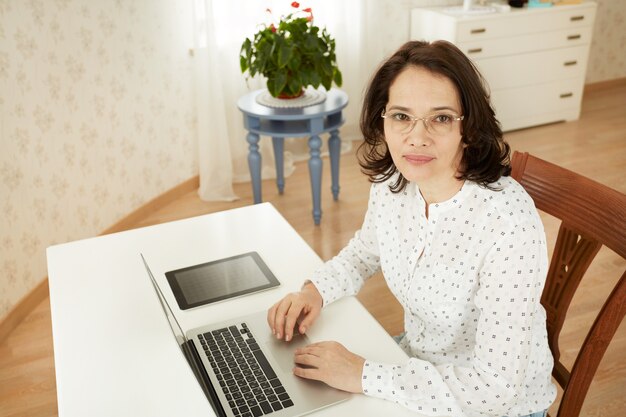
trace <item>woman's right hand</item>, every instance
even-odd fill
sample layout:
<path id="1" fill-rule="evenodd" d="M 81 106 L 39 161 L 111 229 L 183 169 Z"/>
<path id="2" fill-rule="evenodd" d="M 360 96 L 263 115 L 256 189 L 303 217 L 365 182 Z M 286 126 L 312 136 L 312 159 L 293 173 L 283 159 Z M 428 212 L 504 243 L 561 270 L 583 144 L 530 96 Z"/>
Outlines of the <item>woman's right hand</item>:
<path id="1" fill-rule="evenodd" d="M 274 335 L 279 339 L 284 338 L 285 341 L 291 341 L 292 337 L 297 324 L 300 335 L 306 333 L 307 329 L 312 325 L 319 315 L 323 304 L 323 300 L 321 295 L 313 283 L 308 281 L 299 292 L 290 293 L 271 307 L 268 312 L 268 323 Z"/>

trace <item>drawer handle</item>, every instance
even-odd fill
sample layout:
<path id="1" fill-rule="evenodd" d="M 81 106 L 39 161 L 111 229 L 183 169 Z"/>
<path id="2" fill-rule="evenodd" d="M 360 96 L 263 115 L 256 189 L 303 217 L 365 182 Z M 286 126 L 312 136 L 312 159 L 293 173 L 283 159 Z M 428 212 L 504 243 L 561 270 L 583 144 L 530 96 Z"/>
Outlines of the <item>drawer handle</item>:
<path id="1" fill-rule="evenodd" d="M 570 17 L 570 21 L 580 21 L 584 20 L 584 16 L 582 15 L 578 15 L 580 16 L 574 16 Z"/>
<path id="2" fill-rule="evenodd" d="M 484 28 L 479 28 L 477 29 L 473 29 L 469 32 L 472 34 L 486 33 L 486 29 Z"/>
<path id="3" fill-rule="evenodd" d="M 573 61 L 566 61 L 564 64 L 564 66 L 572 66 L 577 64 L 577 61 L 575 60 Z"/>
<path id="4" fill-rule="evenodd" d="M 473 48 L 468 50 L 468 53 L 478 53 L 482 52 L 482 48 Z"/>
<path id="5" fill-rule="evenodd" d="M 566 38 L 569 40 L 576 40 L 581 38 L 581 35 L 579 34 L 575 34 L 577 35 L 570 35 Z"/>
<path id="6" fill-rule="evenodd" d="M 565 99 L 563 98 L 568 98 L 573 96 L 573 93 L 569 92 L 570 93 L 564 93 L 560 95 L 560 98 Z"/>

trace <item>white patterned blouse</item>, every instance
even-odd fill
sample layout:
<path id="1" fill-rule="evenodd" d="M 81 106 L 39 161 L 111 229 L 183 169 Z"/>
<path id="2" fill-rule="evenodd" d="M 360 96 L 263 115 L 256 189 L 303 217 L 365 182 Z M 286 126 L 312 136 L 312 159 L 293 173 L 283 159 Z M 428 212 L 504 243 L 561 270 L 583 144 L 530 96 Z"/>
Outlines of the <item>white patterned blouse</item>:
<path id="1" fill-rule="evenodd" d="M 320 292 L 326 305 L 341 297 L 355 294 L 367 278 L 381 268 L 390 289 L 404 308 L 406 334 L 400 345 L 411 358 L 405 363 L 389 364 L 366 361 L 362 375 L 362 387 L 365 394 L 393 401 L 425 415 L 440 416 L 520 416 L 547 409 L 556 396 L 556 388 L 551 381 L 552 357 L 547 341 L 545 309 L 539 303 L 547 271 L 547 256 L 544 228 L 532 200 L 522 187 L 510 177 L 503 177 L 492 185 L 496 192 L 466 180 L 460 191 L 448 201 L 430 205 L 426 216 L 425 203 L 416 185 L 410 182 L 401 193 L 391 193 L 388 185 L 397 180 L 395 176 L 385 182 L 372 185 L 367 212 L 362 227 L 344 249 L 315 273 L 311 279 Z"/>

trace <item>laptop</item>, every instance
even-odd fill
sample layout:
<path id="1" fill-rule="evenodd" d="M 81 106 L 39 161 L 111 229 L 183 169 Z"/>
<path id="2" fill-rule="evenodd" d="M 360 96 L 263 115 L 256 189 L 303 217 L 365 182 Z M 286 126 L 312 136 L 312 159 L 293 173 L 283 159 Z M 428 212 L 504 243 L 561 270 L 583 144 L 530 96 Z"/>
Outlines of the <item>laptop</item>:
<path id="1" fill-rule="evenodd" d="M 142 259 L 174 336 L 213 409 L 218 417 L 255 417 L 266 415 L 273 417 L 287 417 L 304 415 L 349 399 L 351 394 L 331 388 L 322 382 L 302 379 L 292 374 L 294 350 L 310 343 L 306 335 L 295 335 L 291 342 L 279 341 L 271 334 L 264 311 L 230 320 L 213 323 L 184 332 L 178 322 L 142 254 Z"/>

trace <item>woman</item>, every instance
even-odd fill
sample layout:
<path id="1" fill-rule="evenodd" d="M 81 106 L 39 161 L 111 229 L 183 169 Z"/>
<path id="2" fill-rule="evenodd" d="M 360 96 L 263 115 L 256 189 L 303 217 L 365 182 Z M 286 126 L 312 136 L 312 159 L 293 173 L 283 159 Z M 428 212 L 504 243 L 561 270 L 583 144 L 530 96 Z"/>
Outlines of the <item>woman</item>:
<path id="1" fill-rule="evenodd" d="M 369 276 L 381 268 L 388 285 L 405 310 L 405 331 L 399 344 L 411 358 L 406 364 L 383 364 L 364 359 L 334 342 L 316 343 L 296 351 L 294 373 L 300 377 L 319 380 L 339 389 L 383 398 L 428 415 L 475 416 L 543 416 L 557 394 L 550 376 L 553 362 L 546 335 L 545 312 L 539 302 L 547 270 L 546 236 L 533 202 L 520 185 L 509 177 L 509 146 L 504 141 L 479 73 L 461 51 L 448 42 L 427 43 L 414 41 L 404 45 L 376 71 L 365 96 L 360 125 L 365 141 L 361 149 L 361 165 L 373 184 L 363 226 L 345 248 L 311 277 L 299 292 L 286 296 L 268 311 L 268 322 L 276 338 L 290 340 L 295 329 L 303 334 L 314 323 L 322 307 L 343 296 L 355 294 Z"/>

